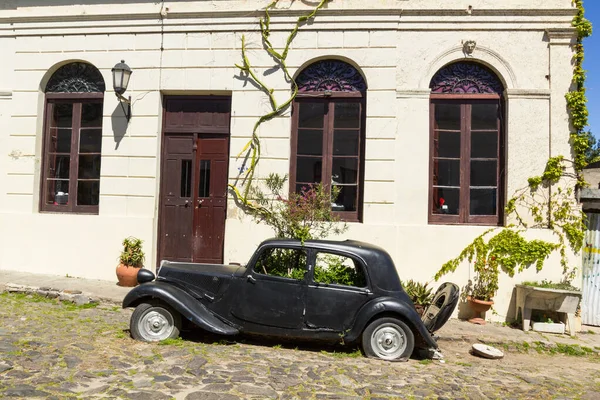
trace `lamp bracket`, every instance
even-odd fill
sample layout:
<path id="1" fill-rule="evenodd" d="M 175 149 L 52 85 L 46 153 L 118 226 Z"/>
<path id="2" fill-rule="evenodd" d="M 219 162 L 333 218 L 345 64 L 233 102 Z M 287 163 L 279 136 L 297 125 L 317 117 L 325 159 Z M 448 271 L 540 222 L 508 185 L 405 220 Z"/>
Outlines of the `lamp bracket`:
<path id="1" fill-rule="evenodd" d="M 131 97 L 130 95 L 127 99 L 122 95 L 120 93 L 116 93 L 116 95 L 118 99 L 125 116 L 128 122 L 131 118 Z M 125 104 L 127 104 L 127 109 L 125 109 Z"/>

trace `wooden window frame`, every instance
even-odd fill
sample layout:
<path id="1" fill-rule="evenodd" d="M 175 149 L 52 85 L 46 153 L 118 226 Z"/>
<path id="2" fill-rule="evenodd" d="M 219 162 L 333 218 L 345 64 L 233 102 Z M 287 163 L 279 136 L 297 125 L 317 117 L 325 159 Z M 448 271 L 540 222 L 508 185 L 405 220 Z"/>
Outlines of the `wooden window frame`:
<path id="1" fill-rule="evenodd" d="M 429 139 L 430 143 L 428 221 L 432 224 L 501 226 L 504 221 L 505 186 L 504 180 L 505 170 L 505 138 L 504 129 L 505 111 L 502 96 L 495 94 L 479 94 L 475 95 L 465 94 L 432 94 L 430 100 L 430 120 Z M 470 215 L 470 172 L 471 150 L 471 115 L 470 111 L 473 104 L 490 104 L 497 103 L 499 107 L 498 127 L 497 166 L 498 164 L 496 180 L 497 184 L 496 215 L 482 216 Z M 434 175 L 435 133 L 435 104 L 459 104 L 461 108 L 461 143 L 459 215 L 433 214 L 434 190 L 433 179 Z"/>
<path id="2" fill-rule="evenodd" d="M 295 193 L 296 184 L 298 128 L 299 120 L 298 104 L 304 102 L 313 102 L 322 101 L 328 106 L 324 117 L 323 140 L 323 164 L 322 181 L 326 190 L 330 191 L 330 186 L 333 162 L 334 114 L 335 103 L 351 102 L 360 104 L 361 113 L 360 118 L 357 189 L 357 207 L 355 211 L 332 211 L 337 216 L 344 222 L 363 222 L 363 214 L 365 148 L 366 136 L 365 132 L 366 116 L 366 95 L 362 92 L 333 92 L 329 95 L 322 92 L 302 92 L 294 99 L 292 111 L 292 125 L 290 163 L 289 194 Z"/>
<path id="3" fill-rule="evenodd" d="M 99 205 L 77 205 L 77 186 L 79 167 L 79 145 L 81 122 L 81 117 L 82 105 L 85 103 L 99 103 L 103 105 L 104 92 L 93 92 L 91 93 L 47 93 L 45 99 L 44 134 L 42 155 L 41 188 L 39 204 L 40 212 L 61 213 L 86 214 L 97 215 L 99 212 Z M 66 205 L 61 205 L 47 204 L 49 164 L 50 158 L 47 154 L 50 144 L 51 136 L 50 132 L 54 106 L 57 103 L 73 103 L 73 109 L 69 175 L 69 197 L 75 200 Z"/>

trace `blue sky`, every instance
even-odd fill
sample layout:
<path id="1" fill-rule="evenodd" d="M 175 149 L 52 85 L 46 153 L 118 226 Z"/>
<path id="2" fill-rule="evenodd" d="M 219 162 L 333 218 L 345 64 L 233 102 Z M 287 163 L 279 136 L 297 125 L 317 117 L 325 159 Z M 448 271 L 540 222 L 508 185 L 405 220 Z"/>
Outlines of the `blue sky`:
<path id="1" fill-rule="evenodd" d="M 584 41 L 586 56 L 584 63 L 584 69 L 588 72 L 586 84 L 588 101 L 588 108 L 590 116 L 588 129 L 592 131 L 597 138 L 600 138 L 600 0 L 585 0 L 584 4 L 586 11 L 586 18 L 592 22 L 594 30 L 593 35 Z"/>

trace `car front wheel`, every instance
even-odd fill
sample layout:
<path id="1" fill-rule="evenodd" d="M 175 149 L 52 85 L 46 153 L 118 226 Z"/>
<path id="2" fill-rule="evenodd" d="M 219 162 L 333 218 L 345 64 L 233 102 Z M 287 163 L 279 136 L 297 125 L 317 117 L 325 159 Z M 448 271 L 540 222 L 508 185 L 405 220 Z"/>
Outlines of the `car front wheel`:
<path id="1" fill-rule="evenodd" d="M 369 357 L 374 357 L 389 361 L 396 361 L 401 359 L 410 357 L 414 349 L 414 336 L 412 331 L 403 321 L 393 318 L 380 318 L 370 323 L 364 331 L 362 337 L 362 344 L 365 354 Z"/>
<path id="2" fill-rule="evenodd" d="M 131 335 L 134 339 L 142 341 L 151 342 L 164 340 L 170 338 L 178 338 L 181 327 L 181 319 L 180 314 L 173 310 L 170 306 L 160 303 L 142 303 L 135 308 L 130 321 L 130 329 Z"/>

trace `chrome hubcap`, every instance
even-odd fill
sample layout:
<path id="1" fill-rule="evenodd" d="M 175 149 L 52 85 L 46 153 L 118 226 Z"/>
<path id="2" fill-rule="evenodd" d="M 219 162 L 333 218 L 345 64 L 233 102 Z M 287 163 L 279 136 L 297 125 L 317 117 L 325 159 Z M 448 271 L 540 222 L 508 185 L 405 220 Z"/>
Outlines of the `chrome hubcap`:
<path id="1" fill-rule="evenodd" d="M 173 329 L 173 322 L 169 315 L 167 315 L 155 310 L 151 310 L 141 318 L 138 325 L 139 331 L 147 340 L 154 341 L 158 341 L 163 340 L 169 337 Z"/>
<path id="2" fill-rule="evenodd" d="M 396 324 L 387 323 L 378 327 L 371 335 L 371 346 L 373 350 L 379 358 L 391 360 L 396 359 L 402 355 L 406 349 L 406 339 L 404 333 Z"/>

